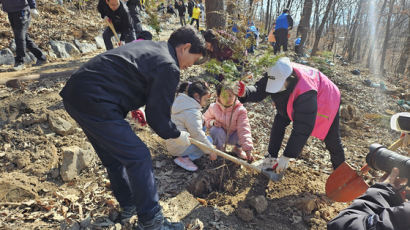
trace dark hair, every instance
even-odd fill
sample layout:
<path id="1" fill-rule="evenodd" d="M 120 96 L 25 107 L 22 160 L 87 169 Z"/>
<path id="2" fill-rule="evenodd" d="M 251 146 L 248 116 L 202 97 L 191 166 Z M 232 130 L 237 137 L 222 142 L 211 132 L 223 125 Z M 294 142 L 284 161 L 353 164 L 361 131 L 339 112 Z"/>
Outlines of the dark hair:
<path id="1" fill-rule="evenodd" d="M 191 45 L 189 52 L 195 54 L 201 54 L 205 55 L 206 51 L 206 49 L 205 42 L 203 38 L 196 29 L 195 30 L 192 26 L 188 25 L 189 26 L 185 26 L 181 27 L 172 33 L 169 38 L 168 41 L 174 48 L 176 48 L 180 45 L 190 43 Z"/>
<path id="2" fill-rule="evenodd" d="M 222 90 L 225 90 L 223 89 L 228 90 L 230 89 L 228 88 L 222 84 L 218 84 L 216 87 L 217 98 L 218 97 L 221 95 Z"/>
<path id="3" fill-rule="evenodd" d="M 283 13 L 289 13 L 289 9 L 285 9 L 284 8 Z"/>
<path id="4" fill-rule="evenodd" d="M 137 39 L 150 40 L 152 40 L 152 36 L 153 37 L 151 33 L 148 31 L 142 31 L 137 34 Z"/>
<path id="5" fill-rule="evenodd" d="M 188 83 L 190 82 L 185 82 L 181 83 L 179 89 L 178 88 L 178 93 L 185 93 L 189 96 L 193 98 L 194 98 L 194 94 L 196 93 L 201 97 L 209 93 L 209 88 L 206 82 L 202 81 L 194 81 L 196 82 Z"/>

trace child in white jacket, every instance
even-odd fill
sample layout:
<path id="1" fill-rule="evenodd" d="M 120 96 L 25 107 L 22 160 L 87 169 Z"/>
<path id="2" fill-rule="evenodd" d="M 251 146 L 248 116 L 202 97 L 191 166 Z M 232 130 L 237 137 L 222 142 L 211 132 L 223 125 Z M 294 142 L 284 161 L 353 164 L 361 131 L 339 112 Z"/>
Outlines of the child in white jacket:
<path id="1" fill-rule="evenodd" d="M 178 94 L 172 106 L 171 113 L 171 119 L 180 131 L 185 131 L 189 133 L 191 138 L 195 139 L 213 148 L 212 141 L 209 137 L 206 136 L 203 127 L 203 119 L 201 111 L 203 107 L 207 105 L 208 100 L 210 96 L 209 89 L 206 83 L 201 81 L 197 81 L 190 84 L 188 83 L 182 83 L 178 91 Z M 200 158 L 204 153 L 203 151 L 194 145 L 187 147 L 179 145 L 173 140 L 166 140 L 166 144 L 167 150 L 173 155 L 178 157 L 174 159 L 175 163 L 181 167 L 189 171 L 195 171 L 199 168 L 192 162 L 195 160 Z M 216 155 L 212 153 L 206 153 L 210 155 L 210 160 L 216 160 Z"/>

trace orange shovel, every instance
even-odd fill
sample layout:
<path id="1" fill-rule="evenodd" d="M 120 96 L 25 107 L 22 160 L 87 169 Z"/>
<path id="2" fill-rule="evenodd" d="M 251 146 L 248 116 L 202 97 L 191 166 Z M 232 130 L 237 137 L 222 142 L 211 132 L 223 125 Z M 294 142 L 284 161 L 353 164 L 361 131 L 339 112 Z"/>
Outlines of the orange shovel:
<path id="1" fill-rule="evenodd" d="M 364 193 L 369 187 L 367 183 L 364 181 L 363 177 L 370 169 L 368 165 L 363 166 L 359 172 L 353 169 L 350 165 L 345 162 L 343 162 L 329 177 L 327 180 L 325 190 L 326 188 L 326 195 L 331 199 L 338 202 L 348 202 L 353 200 Z M 403 135 L 400 139 L 393 143 L 389 148 L 391 150 L 395 150 L 402 145 L 404 137 Z"/>

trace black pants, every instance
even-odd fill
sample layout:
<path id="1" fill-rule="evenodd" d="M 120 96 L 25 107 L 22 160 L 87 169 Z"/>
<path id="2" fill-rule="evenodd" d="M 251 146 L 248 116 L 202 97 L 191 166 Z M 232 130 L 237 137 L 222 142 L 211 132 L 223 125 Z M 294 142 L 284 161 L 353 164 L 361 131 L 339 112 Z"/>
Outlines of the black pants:
<path id="1" fill-rule="evenodd" d="M 288 29 L 276 29 L 274 33 L 276 40 L 275 46 L 274 49 L 274 53 L 275 55 L 278 51 L 279 53 L 282 46 L 285 53 L 287 51 L 288 39 Z"/>
<path id="2" fill-rule="evenodd" d="M 103 35 L 103 37 L 106 48 L 106 50 L 108 50 L 113 49 L 113 45 L 111 39 L 114 35 L 114 34 L 110 28 L 108 27 L 104 30 Z M 133 29 L 130 29 L 130 30 L 126 32 L 121 34 L 120 40 L 123 41 L 125 41 L 125 43 L 128 43 L 133 41 L 137 38 Z"/>
<path id="3" fill-rule="evenodd" d="M 180 20 L 180 22 L 181 26 L 185 26 L 186 25 L 185 16 L 183 15 L 184 16 L 179 16 Z"/>
<path id="4" fill-rule="evenodd" d="M 339 125 L 339 112 L 334 119 L 332 124 L 324 141 L 327 149 L 330 153 L 331 162 L 334 169 L 336 169 L 339 165 L 345 161 L 345 156 L 343 146 L 341 141 Z M 286 119 L 282 116 L 275 116 L 274 122 L 272 127 L 269 146 L 268 151 L 271 155 L 273 157 L 277 158 L 278 153 L 282 143 L 285 132 L 286 127 L 290 124 L 290 120 Z"/>
<path id="5" fill-rule="evenodd" d="M 196 25 L 198 31 L 199 29 L 199 19 L 196 19 L 192 18 L 190 25 L 192 25 L 194 21 L 196 21 Z"/>
<path id="6" fill-rule="evenodd" d="M 30 13 L 29 9 L 25 9 L 17 12 L 8 13 L 8 18 L 14 34 L 16 46 L 16 53 L 15 62 L 20 63 L 24 62 L 23 58 L 25 57 L 26 53 L 26 48 L 33 53 L 36 58 L 40 60 L 46 60 L 46 56 L 43 53 L 29 36 L 27 32 L 29 26 L 30 20 Z"/>

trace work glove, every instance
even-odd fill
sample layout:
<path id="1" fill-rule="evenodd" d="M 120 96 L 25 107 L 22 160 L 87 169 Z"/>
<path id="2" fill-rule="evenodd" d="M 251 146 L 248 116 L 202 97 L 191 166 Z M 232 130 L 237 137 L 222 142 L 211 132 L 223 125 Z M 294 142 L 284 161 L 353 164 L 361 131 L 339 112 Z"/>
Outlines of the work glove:
<path id="1" fill-rule="evenodd" d="M 104 19 L 105 20 L 109 23 L 112 24 L 112 20 L 107 16 L 105 16 Z"/>
<path id="2" fill-rule="evenodd" d="M 138 125 L 145 126 L 147 123 L 145 118 L 145 114 L 143 110 L 137 109 L 139 110 L 135 110 L 131 112 L 131 114 L 132 118 L 138 122 L 140 124 Z"/>
<path id="3" fill-rule="evenodd" d="M 31 9 L 30 11 L 31 15 L 35 18 L 39 17 L 39 11 L 38 13 L 37 9 Z"/>
<path id="4" fill-rule="evenodd" d="M 191 144 L 189 139 L 190 135 L 188 132 L 184 131 L 180 131 L 180 135 L 179 137 L 174 139 L 176 143 L 177 144 L 183 146 L 190 146 L 190 144 Z"/>
<path id="5" fill-rule="evenodd" d="M 274 165 L 274 168 L 276 172 L 277 173 L 281 173 L 288 168 L 288 165 L 290 158 L 286 157 L 282 155 L 279 159 L 278 159 L 276 168 L 276 170 Z"/>
<path id="6" fill-rule="evenodd" d="M 239 97 L 243 97 L 245 94 L 245 84 L 241 81 L 240 81 L 236 83 L 235 84 L 233 88 L 233 93 Z"/>

